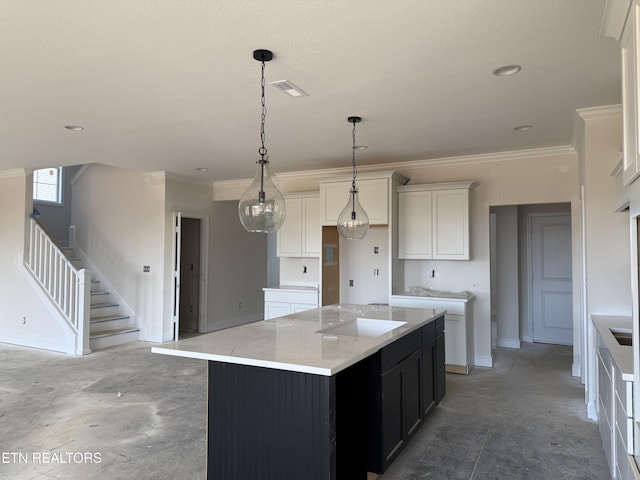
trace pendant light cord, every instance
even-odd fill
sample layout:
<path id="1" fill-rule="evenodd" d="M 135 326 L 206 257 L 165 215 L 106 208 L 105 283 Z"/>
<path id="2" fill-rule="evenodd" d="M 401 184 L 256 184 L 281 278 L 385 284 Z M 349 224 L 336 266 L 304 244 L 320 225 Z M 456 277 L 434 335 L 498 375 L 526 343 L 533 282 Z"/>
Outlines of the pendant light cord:
<path id="1" fill-rule="evenodd" d="M 265 124 L 267 112 L 265 98 L 265 63 L 266 62 L 262 61 L 261 72 L 261 128 L 260 130 L 261 146 L 258 151 L 261 157 L 261 160 L 264 160 L 267 153 L 267 150 L 265 146 Z"/>
<path id="2" fill-rule="evenodd" d="M 356 190 L 356 179 L 357 171 L 355 159 L 356 134 L 355 132 L 356 130 L 356 121 L 353 122 L 352 135 L 352 168 L 353 172 L 352 189 Z"/>
<path id="3" fill-rule="evenodd" d="M 259 163 L 261 168 L 261 181 L 259 195 L 259 202 L 264 203 L 266 199 L 264 189 L 264 167 L 268 160 L 266 157 L 267 153 L 267 150 L 265 146 L 265 124 L 267 112 L 265 98 L 265 61 L 261 61 L 261 123 L 260 132 L 261 146 L 258 150 L 260 157 Z"/>

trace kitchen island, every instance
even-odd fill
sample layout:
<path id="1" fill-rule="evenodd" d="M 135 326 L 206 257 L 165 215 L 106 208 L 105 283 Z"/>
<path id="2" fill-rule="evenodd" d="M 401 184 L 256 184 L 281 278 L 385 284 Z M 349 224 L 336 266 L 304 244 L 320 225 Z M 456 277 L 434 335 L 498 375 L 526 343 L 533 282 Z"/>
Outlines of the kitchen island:
<path id="1" fill-rule="evenodd" d="M 152 348 L 155 353 L 203 359 L 209 362 L 207 478 L 230 480 L 366 479 L 367 471 L 381 473 L 386 469 L 444 395 L 444 310 L 362 305 L 333 305 L 228 329 Z"/>

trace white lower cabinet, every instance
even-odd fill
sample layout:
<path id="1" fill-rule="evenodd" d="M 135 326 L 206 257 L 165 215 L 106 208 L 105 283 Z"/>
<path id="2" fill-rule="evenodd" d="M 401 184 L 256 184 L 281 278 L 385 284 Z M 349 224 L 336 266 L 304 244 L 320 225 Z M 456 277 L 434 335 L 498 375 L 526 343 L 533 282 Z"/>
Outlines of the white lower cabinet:
<path id="1" fill-rule="evenodd" d="M 598 400 L 598 424 L 604 451 L 611 474 L 611 478 L 618 480 L 632 480 L 637 478 L 637 469 L 633 463 L 633 430 L 634 430 L 632 409 L 633 401 L 633 381 L 623 380 L 622 373 L 599 331 L 596 336 Z"/>
<path id="2" fill-rule="evenodd" d="M 396 295 L 391 295 L 390 305 L 394 306 L 441 309 L 446 310 L 445 319 L 445 371 L 451 373 L 468 374 L 474 364 L 473 331 L 473 296 L 463 299 L 427 297 Z"/>
<path id="3" fill-rule="evenodd" d="M 286 288 L 264 288 L 264 320 L 275 318 L 319 307 L 319 294 L 318 290 L 308 288 L 304 289 Z"/>

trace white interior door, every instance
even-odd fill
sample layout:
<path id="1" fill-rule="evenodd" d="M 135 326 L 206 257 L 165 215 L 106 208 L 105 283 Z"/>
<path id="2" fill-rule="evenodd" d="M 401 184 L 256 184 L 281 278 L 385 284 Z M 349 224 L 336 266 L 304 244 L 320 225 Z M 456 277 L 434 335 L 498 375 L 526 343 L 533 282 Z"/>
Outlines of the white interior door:
<path id="1" fill-rule="evenodd" d="M 569 345 L 573 344 L 572 284 L 571 225 L 571 218 L 569 214 L 547 214 L 531 216 L 531 269 L 532 273 L 531 294 L 533 342 Z"/>

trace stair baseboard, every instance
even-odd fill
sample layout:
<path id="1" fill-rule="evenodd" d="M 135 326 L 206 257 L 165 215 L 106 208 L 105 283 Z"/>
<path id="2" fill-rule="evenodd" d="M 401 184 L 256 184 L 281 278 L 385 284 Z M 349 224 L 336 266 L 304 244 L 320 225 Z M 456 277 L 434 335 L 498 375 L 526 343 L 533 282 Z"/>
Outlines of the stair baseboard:
<path id="1" fill-rule="evenodd" d="M 90 334 L 90 347 L 92 351 L 98 350 L 114 346 L 137 341 L 139 336 L 139 329 L 135 328 L 123 328 L 121 329 L 107 330 Z"/>

